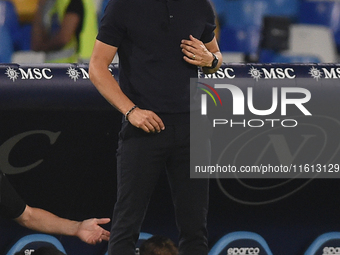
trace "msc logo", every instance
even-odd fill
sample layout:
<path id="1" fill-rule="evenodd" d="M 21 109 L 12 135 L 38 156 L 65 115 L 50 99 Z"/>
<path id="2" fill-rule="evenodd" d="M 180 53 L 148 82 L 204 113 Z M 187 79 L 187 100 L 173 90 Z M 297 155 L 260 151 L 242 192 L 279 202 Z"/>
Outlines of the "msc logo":
<path id="1" fill-rule="evenodd" d="M 328 69 L 326 68 L 322 68 L 323 74 L 324 72 L 325 79 L 339 79 L 340 77 L 340 68 L 332 68 Z"/>
<path id="2" fill-rule="evenodd" d="M 258 80 L 263 78 L 266 79 L 293 79 L 296 77 L 295 72 L 293 68 L 280 68 L 282 67 L 274 68 L 262 68 L 258 69 L 252 66 L 249 71 L 248 74 L 254 79 L 258 81 Z M 219 68 L 219 69 L 216 73 L 212 74 L 205 74 L 204 78 L 217 79 L 222 79 L 226 78 L 228 79 L 232 79 L 236 78 L 235 72 L 233 68 L 228 67 L 226 68 Z"/>
<path id="3" fill-rule="evenodd" d="M 204 78 L 217 79 L 222 79 L 226 78 L 229 79 L 233 79 L 235 78 L 234 69 L 232 68 L 219 68 L 215 73 L 211 74 L 205 74 Z"/>
<path id="4" fill-rule="evenodd" d="M 316 79 L 317 81 L 323 77 L 323 75 L 325 79 L 340 79 L 340 68 L 333 68 L 335 67 L 329 68 L 322 67 L 320 71 L 320 69 L 316 68 L 314 66 L 310 68 L 309 73 L 310 74 L 312 78 Z"/>
<path id="5" fill-rule="evenodd" d="M 87 80 L 89 79 L 89 75 L 87 70 L 81 67 L 77 68 L 71 67 L 69 67 L 66 73 L 69 77 L 71 79 L 75 82 L 80 78 L 84 79 L 82 80 Z M 112 68 L 108 68 L 111 73 L 112 73 Z"/>
<path id="6" fill-rule="evenodd" d="M 85 80 L 89 79 L 89 75 L 87 71 L 83 68 L 79 68 L 78 67 L 79 71 L 75 68 L 73 67 L 69 67 L 67 70 L 66 74 L 73 80 L 74 80 L 75 83 L 80 77 L 80 75 L 82 75 L 82 79 Z"/>
<path id="7" fill-rule="evenodd" d="M 294 69 L 292 68 L 271 68 L 269 69 L 265 68 L 261 68 L 261 70 L 257 69 L 258 68 L 251 67 L 248 74 L 250 74 L 252 78 L 256 80 L 257 81 L 262 78 L 264 77 L 266 79 L 285 79 L 285 78 L 289 79 L 293 79 L 297 76 L 294 73 Z"/>
<path id="8" fill-rule="evenodd" d="M 34 80 L 48 79 L 46 80 L 52 79 L 53 75 L 50 73 L 52 72 L 50 68 L 28 68 L 27 70 L 21 69 L 23 68 L 18 68 L 18 70 L 16 70 L 10 67 L 8 67 L 5 74 L 6 74 L 8 78 L 12 80 L 13 82 L 19 78 L 19 75 L 21 75 L 21 79 L 23 80 L 27 79 Z"/>
<path id="9" fill-rule="evenodd" d="M 340 68 L 330 68 L 329 70 L 326 68 L 322 68 L 323 71 L 325 76 L 325 79 L 339 79 L 340 77 Z"/>

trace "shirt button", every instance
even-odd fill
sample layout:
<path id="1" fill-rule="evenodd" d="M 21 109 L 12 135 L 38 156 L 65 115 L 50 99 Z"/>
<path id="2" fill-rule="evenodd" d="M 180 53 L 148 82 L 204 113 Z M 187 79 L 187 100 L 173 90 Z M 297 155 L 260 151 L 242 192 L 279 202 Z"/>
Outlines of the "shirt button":
<path id="1" fill-rule="evenodd" d="M 170 15 L 170 18 L 173 18 L 173 15 Z"/>

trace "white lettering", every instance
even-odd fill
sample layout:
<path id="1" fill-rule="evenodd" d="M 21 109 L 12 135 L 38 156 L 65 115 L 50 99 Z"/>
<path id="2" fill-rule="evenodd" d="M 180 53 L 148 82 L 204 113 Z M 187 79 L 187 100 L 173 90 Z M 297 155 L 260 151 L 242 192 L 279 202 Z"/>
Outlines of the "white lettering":
<path id="1" fill-rule="evenodd" d="M 233 79 L 235 78 L 234 69 L 232 68 L 223 68 L 225 69 L 219 68 L 215 73 L 211 74 L 205 74 L 205 78 L 216 79 L 225 79 L 223 78 Z"/>
<path id="2" fill-rule="evenodd" d="M 339 79 L 340 77 L 340 68 L 332 68 L 329 70 L 326 68 L 322 68 L 322 71 L 323 69 L 325 75 L 325 79 Z"/>
<path id="3" fill-rule="evenodd" d="M 297 76 L 295 74 L 291 75 L 291 73 L 294 73 L 294 70 L 291 68 L 284 68 L 286 69 L 280 68 L 270 68 L 269 72 L 266 68 L 262 68 L 262 70 L 265 76 L 265 79 L 283 79 L 287 78 L 289 79 L 293 79 Z"/>
<path id="4" fill-rule="evenodd" d="M 258 255 L 260 252 L 260 248 L 256 247 L 242 247 L 240 248 L 230 248 L 227 250 L 227 254 L 230 255 Z"/>
<path id="5" fill-rule="evenodd" d="M 306 115 L 313 115 L 301 104 L 306 103 L 311 99 L 311 94 L 309 90 L 302 88 L 296 88 L 290 87 L 292 88 L 282 88 L 281 91 L 281 113 L 282 115 L 286 115 L 286 108 L 287 104 L 293 104 L 298 108 Z M 288 99 L 287 96 L 288 93 L 300 93 L 305 95 L 305 97 L 304 98 L 294 99 Z"/>
<path id="6" fill-rule="evenodd" d="M 47 75 L 46 71 L 51 73 L 51 69 L 48 68 L 44 68 L 40 70 L 39 68 L 33 68 L 33 70 L 32 72 L 32 68 L 28 68 L 26 72 L 23 68 L 19 68 L 19 69 L 21 73 L 22 79 L 35 79 L 39 80 L 43 78 L 48 79 L 52 79 L 53 75 Z"/>
<path id="7" fill-rule="evenodd" d="M 83 68 L 79 68 L 79 69 L 82 73 L 83 77 L 83 79 L 89 79 L 89 75 L 87 71 Z"/>
<path id="8" fill-rule="evenodd" d="M 252 119 L 246 120 L 246 119 L 235 121 L 237 120 L 229 119 L 213 119 L 213 127 L 217 127 L 219 125 L 225 125 L 230 124 L 228 126 L 232 127 L 238 125 L 240 125 L 244 127 L 248 127 L 259 128 L 264 126 L 265 125 L 270 125 L 270 127 L 280 126 L 283 127 L 287 128 L 292 127 L 296 127 L 298 124 L 297 120 L 293 119 L 282 119 L 284 120 L 276 119 L 263 119 L 265 120 L 259 119 Z"/>
<path id="9" fill-rule="evenodd" d="M 302 105 L 307 102 L 311 99 L 311 95 L 310 91 L 304 88 L 292 87 L 282 87 L 281 90 L 281 115 L 286 115 L 287 109 L 286 109 L 288 104 L 294 105 L 305 115 L 313 115 Z M 245 97 L 241 89 L 235 85 L 227 84 L 216 84 L 213 86 L 217 89 L 227 89 L 231 92 L 233 100 L 232 99 L 233 109 L 233 115 L 244 115 L 245 113 L 244 105 Z M 261 116 L 265 115 L 269 115 L 275 112 L 277 108 L 278 104 L 278 97 L 279 99 L 277 88 L 275 87 L 272 88 L 272 104 L 270 108 L 265 110 L 259 110 L 254 108 L 253 101 L 253 88 L 249 87 L 247 90 L 247 105 L 250 112 L 256 115 L 260 115 Z M 202 115 L 206 115 L 207 109 L 207 103 L 204 97 L 202 97 L 201 106 L 204 111 L 202 109 Z M 302 98 L 286 98 L 289 93 L 301 94 L 305 96 Z"/>

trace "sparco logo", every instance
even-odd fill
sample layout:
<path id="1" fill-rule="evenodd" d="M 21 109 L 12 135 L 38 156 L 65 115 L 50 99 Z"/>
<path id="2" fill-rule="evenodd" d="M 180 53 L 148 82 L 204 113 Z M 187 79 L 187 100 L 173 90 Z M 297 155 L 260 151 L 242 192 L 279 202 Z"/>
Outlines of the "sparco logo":
<path id="1" fill-rule="evenodd" d="M 26 249 L 24 252 L 25 255 L 30 255 L 34 253 L 36 251 L 33 249 Z"/>
<path id="2" fill-rule="evenodd" d="M 253 247 L 245 248 L 247 247 L 244 247 L 240 248 L 229 248 L 227 252 L 228 255 L 258 255 L 260 252 L 260 248 L 256 247 L 255 248 Z"/>
<path id="3" fill-rule="evenodd" d="M 49 68 L 27 68 L 27 70 L 21 69 L 23 68 L 18 68 L 18 70 L 16 70 L 10 67 L 9 66 L 6 70 L 6 74 L 8 78 L 12 80 L 13 82 L 19 78 L 20 78 L 23 80 L 28 79 L 32 80 L 36 80 L 47 79 L 47 80 L 52 79 L 53 75 L 51 73 L 51 69 Z M 21 77 L 18 76 L 21 75 Z"/>
<path id="4" fill-rule="evenodd" d="M 321 255 L 339 255 L 340 253 L 340 247 L 324 247 L 323 250 L 323 254 Z"/>

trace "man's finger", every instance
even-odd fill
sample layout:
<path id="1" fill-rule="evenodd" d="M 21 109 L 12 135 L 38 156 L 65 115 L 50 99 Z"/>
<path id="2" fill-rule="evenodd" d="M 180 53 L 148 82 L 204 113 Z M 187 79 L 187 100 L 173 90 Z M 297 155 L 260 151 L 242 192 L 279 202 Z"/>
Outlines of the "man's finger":
<path id="1" fill-rule="evenodd" d="M 165 126 L 161 118 L 156 114 L 154 114 L 154 119 L 157 123 L 161 130 L 164 130 L 165 128 Z"/>
<path id="2" fill-rule="evenodd" d="M 109 241 L 109 236 L 106 235 L 102 235 L 102 240 L 107 241 Z"/>
<path id="3" fill-rule="evenodd" d="M 103 218 L 99 219 L 96 219 L 97 224 L 106 224 L 110 222 L 110 218 Z"/>
<path id="4" fill-rule="evenodd" d="M 161 127 L 159 123 L 154 119 L 150 121 L 152 126 L 154 127 L 155 131 L 159 133 L 161 131 Z"/>
<path id="5" fill-rule="evenodd" d="M 184 39 L 180 42 L 184 45 L 192 45 L 193 42 L 190 40 L 186 40 Z"/>
<path id="6" fill-rule="evenodd" d="M 192 41 L 199 42 L 200 42 L 198 39 L 191 35 L 189 37 Z"/>

